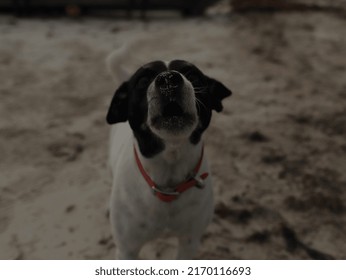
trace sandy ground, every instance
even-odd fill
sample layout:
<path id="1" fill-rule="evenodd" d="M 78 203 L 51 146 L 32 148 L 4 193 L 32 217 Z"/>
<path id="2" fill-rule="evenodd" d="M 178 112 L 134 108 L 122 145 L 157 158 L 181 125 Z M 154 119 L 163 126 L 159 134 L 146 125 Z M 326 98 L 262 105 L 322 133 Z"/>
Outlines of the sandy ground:
<path id="1" fill-rule="evenodd" d="M 225 101 L 224 113 L 215 114 L 210 128 L 205 136 L 206 150 L 212 166 L 217 207 L 214 219 L 204 236 L 198 257 L 204 259 L 314 259 L 327 258 L 346 259 L 346 76 L 345 71 L 346 43 L 346 20 L 336 13 L 310 12 L 270 13 L 227 14 L 200 19 L 156 18 L 144 22 L 138 19 L 16 19 L 6 16 L 0 18 L 0 259 L 113 259 L 115 247 L 111 239 L 107 213 L 107 207 L 110 190 L 110 174 L 107 168 L 108 127 L 104 121 L 107 108 L 117 84 L 107 73 L 104 61 L 109 52 L 124 42 L 149 34 L 154 40 L 147 40 L 137 54 L 143 62 L 155 57 L 159 59 L 182 58 L 194 62 L 208 74 L 222 81 L 234 91 L 233 97 Z M 150 248 L 143 251 L 143 258 L 165 258 L 171 256 L 174 245 L 171 240 L 162 240 L 154 246 L 161 252 L 156 256 Z"/>

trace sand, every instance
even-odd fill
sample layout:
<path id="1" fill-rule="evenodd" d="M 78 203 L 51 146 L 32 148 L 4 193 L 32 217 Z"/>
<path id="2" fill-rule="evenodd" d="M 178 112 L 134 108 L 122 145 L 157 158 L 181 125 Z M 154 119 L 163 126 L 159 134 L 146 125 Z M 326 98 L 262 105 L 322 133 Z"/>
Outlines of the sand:
<path id="1" fill-rule="evenodd" d="M 144 21 L 138 19 L 88 18 L 18 19 L 8 16 L 0 15 L 0 259 L 113 259 L 115 247 L 111 237 L 107 213 L 111 179 L 107 164 L 109 127 L 104 120 L 112 96 L 119 82 L 108 74 L 104 60 L 111 51 L 126 42 L 151 35 L 137 52 L 134 64 L 148 61 L 154 58 L 166 60 L 179 57 L 193 62 L 207 74 L 221 81 L 233 90 L 233 96 L 224 102 L 224 112 L 214 115 L 211 125 L 205 136 L 206 153 L 213 169 L 216 212 L 212 223 L 205 234 L 197 259 L 346 259 L 346 91 L 345 56 L 346 20 L 336 12 L 290 12 L 286 13 L 253 13 L 243 14 L 227 13 L 194 19 L 154 17 Z M 164 239 L 154 245 L 158 255 L 150 248 L 141 253 L 143 258 L 170 258 L 174 249 L 174 242 Z"/>

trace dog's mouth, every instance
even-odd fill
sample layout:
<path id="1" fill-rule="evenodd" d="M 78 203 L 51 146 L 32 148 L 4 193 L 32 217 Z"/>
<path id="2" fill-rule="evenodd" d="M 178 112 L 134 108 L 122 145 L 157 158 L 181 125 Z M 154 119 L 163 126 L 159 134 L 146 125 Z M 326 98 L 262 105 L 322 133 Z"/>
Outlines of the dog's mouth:
<path id="1" fill-rule="evenodd" d="M 179 103 L 175 101 L 171 101 L 164 105 L 162 109 L 162 115 L 164 118 L 168 118 L 176 116 L 182 116 L 184 113 L 184 111 L 182 107 Z"/>
<path id="2" fill-rule="evenodd" d="M 151 125 L 155 130 L 160 131 L 164 131 L 172 133 L 178 133 L 178 134 L 182 133 L 195 125 L 196 121 L 196 116 L 192 113 L 187 112 L 177 101 L 171 101 L 161 106 L 161 112 L 151 118 Z"/>

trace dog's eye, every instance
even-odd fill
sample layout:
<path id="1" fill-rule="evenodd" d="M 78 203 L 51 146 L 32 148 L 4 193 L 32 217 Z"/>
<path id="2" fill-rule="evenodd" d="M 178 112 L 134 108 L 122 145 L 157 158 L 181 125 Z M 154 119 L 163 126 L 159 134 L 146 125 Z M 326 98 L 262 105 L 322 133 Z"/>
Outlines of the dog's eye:
<path id="1" fill-rule="evenodd" d="M 144 88 L 148 86 L 150 82 L 149 78 L 147 77 L 142 77 L 138 80 L 137 85 L 137 87 L 142 88 Z"/>
<path id="2" fill-rule="evenodd" d="M 197 73 L 192 72 L 188 73 L 185 75 L 188 80 L 192 83 L 194 83 L 200 81 L 200 75 L 198 75 L 198 73 Z"/>

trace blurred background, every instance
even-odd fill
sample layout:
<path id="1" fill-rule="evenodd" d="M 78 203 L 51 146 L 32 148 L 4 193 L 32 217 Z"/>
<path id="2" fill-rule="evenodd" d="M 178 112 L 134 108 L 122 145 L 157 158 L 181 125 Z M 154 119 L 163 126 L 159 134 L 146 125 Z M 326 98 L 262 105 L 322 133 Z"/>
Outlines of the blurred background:
<path id="1" fill-rule="evenodd" d="M 115 246 L 111 237 L 108 219 L 108 203 L 111 179 L 107 164 L 108 138 L 109 128 L 106 124 L 105 117 L 111 98 L 120 81 L 106 72 L 105 59 L 111 51 L 128 42 L 137 45 L 135 54 L 130 56 L 127 66 L 134 68 L 153 59 L 185 59 L 194 63 L 208 75 L 221 81 L 233 91 L 233 96 L 224 102 L 224 112 L 214 115 L 211 125 L 205 136 L 206 149 L 212 168 L 216 206 L 214 220 L 203 237 L 198 259 L 346 259 L 346 63 L 346 2 L 326 0 L 235 0 L 227 1 L 97 0 L 1 0 L 0 8 L 0 259 L 113 259 Z M 175 247 L 174 241 L 163 239 L 142 251 L 142 258 L 172 258 Z"/>

